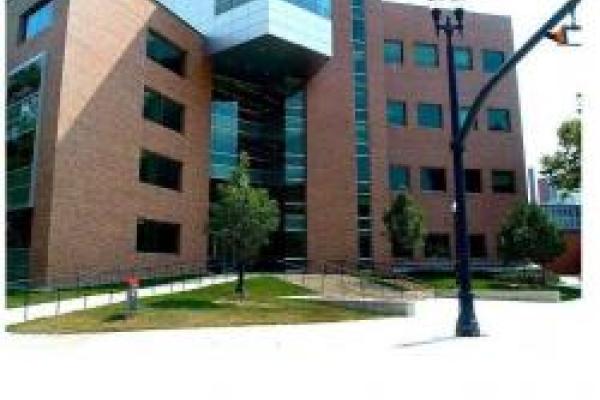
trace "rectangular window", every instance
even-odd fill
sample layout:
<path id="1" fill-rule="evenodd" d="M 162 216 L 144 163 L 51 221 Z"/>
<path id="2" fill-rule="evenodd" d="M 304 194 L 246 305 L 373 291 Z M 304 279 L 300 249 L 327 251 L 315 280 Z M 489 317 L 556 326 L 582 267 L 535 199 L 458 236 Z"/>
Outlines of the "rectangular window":
<path id="1" fill-rule="evenodd" d="M 388 100 L 387 105 L 387 120 L 388 126 L 394 127 L 405 126 L 407 122 L 406 119 L 406 103 L 398 101 Z"/>
<path id="2" fill-rule="evenodd" d="M 408 167 L 392 165 L 389 171 L 390 189 L 393 191 L 405 191 L 409 189 L 410 185 L 410 171 Z"/>
<path id="3" fill-rule="evenodd" d="M 414 48 L 414 59 L 415 65 L 422 67 L 430 68 L 434 68 L 439 66 L 439 61 L 438 46 L 435 44 L 415 43 Z"/>
<path id="4" fill-rule="evenodd" d="M 428 258 L 449 259 L 451 255 L 450 248 L 450 238 L 448 234 L 428 234 L 425 239 L 425 247 L 424 249 L 425 257 Z"/>
<path id="5" fill-rule="evenodd" d="M 445 169 L 439 168 L 421 168 L 421 191 L 434 191 L 445 192 L 447 187 L 446 184 L 446 173 Z"/>
<path id="6" fill-rule="evenodd" d="M 467 47 L 455 47 L 453 50 L 454 56 L 454 60 L 456 69 L 464 71 L 473 69 L 473 63 L 472 50 Z"/>
<path id="7" fill-rule="evenodd" d="M 149 88 L 145 88 L 144 95 L 144 107 L 143 114 L 145 118 L 158 124 L 181 133 L 183 130 L 185 109 L 182 105 L 172 100 Z"/>
<path id="8" fill-rule="evenodd" d="M 493 170 L 492 173 L 492 188 L 494 193 L 516 193 L 516 180 L 514 171 L 500 170 Z"/>
<path id="9" fill-rule="evenodd" d="M 401 41 L 391 40 L 384 40 L 384 61 L 386 65 L 397 65 L 403 63 L 403 44 Z"/>
<path id="10" fill-rule="evenodd" d="M 465 169 L 465 185 L 467 193 L 482 193 L 482 187 L 481 170 L 477 169 Z"/>
<path id="11" fill-rule="evenodd" d="M 465 123 L 470 107 L 461 107 L 459 111 L 459 123 L 461 127 Z M 478 129 L 478 123 L 477 119 L 475 119 L 472 127 L 473 131 Z"/>
<path id="12" fill-rule="evenodd" d="M 182 163 L 180 162 L 146 150 L 142 150 L 139 167 L 139 177 L 140 181 L 146 183 L 161 187 L 179 191 L 181 190 L 182 182 Z"/>
<path id="13" fill-rule="evenodd" d="M 486 73 L 496 73 L 505 61 L 505 57 L 504 52 L 500 51 L 483 49 L 482 51 L 482 55 L 483 71 Z"/>
<path id="14" fill-rule="evenodd" d="M 54 14 L 54 0 L 48 0 L 40 2 L 26 12 L 21 18 L 20 36 L 22 41 L 26 41 L 35 37 L 47 29 L 53 24 Z"/>
<path id="15" fill-rule="evenodd" d="M 164 67 L 179 75 L 184 75 L 185 71 L 185 67 L 186 53 L 177 46 L 165 38 L 150 30 L 147 35 L 146 50 L 147 57 Z"/>
<path id="16" fill-rule="evenodd" d="M 486 240 L 485 235 L 481 234 L 475 234 L 469 236 L 469 252 L 471 258 L 477 258 L 482 259 L 487 257 L 487 251 Z"/>
<path id="17" fill-rule="evenodd" d="M 179 254 L 180 248 L 180 236 L 181 226 L 178 224 L 162 222 L 145 219 L 139 219 L 137 223 L 137 243 L 136 247 L 138 252 L 143 253 L 156 253 Z"/>
<path id="18" fill-rule="evenodd" d="M 419 103 L 417 113 L 418 125 L 421 127 L 428 128 L 441 129 L 443 126 L 443 115 L 442 106 L 438 104 L 433 104 Z"/>
<path id="19" fill-rule="evenodd" d="M 488 109 L 488 130 L 492 131 L 509 132 L 511 131 L 511 123 L 510 114 L 509 110 L 503 109 Z"/>

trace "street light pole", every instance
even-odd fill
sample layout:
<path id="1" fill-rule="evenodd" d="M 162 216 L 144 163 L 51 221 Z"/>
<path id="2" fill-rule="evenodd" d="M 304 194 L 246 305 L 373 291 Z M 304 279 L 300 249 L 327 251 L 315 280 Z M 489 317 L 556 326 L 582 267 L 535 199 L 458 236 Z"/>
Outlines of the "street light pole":
<path id="1" fill-rule="evenodd" d="M 450 103 L 451 127 L 451 149 L 453 156 L 453 171 L 455 191 L 455 211 L 454 215 L 455 231 L 455 244 L 457 279 L 459 286 L 459 315 L 456 327 L 456 335 L 460 337 L 475 337 L 480 336 L 480 331 L 474 308 L 470 277 L 466 199 L 465 194 L 464 145 L 460 138 L 459 104 L 453 41 L 454 33 L 459 33 L 462 37 L 464 26 L 464 12 L 461 8 L 454 10 L 455 24 L 451 16 L 446 15 L 442 24 L 441 9 L 435 8 L 432 12 L 436 34 L 443 32 L 446 38 L 446 54 L 448 70 L 448 76 Z"/>

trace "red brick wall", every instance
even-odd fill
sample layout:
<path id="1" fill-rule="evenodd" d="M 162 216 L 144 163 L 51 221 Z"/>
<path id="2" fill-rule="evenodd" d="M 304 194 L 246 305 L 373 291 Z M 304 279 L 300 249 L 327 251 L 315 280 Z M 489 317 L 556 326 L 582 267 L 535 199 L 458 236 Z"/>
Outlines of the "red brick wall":
<path id="1" fill-rule="evenodd" d="M 580 232 L 566 232 L 562 234 L 566 244 L 566 248 L 564 253 L 547 266 L 548 269 L 560 275 L 581 275 L 581 236 Z"/>

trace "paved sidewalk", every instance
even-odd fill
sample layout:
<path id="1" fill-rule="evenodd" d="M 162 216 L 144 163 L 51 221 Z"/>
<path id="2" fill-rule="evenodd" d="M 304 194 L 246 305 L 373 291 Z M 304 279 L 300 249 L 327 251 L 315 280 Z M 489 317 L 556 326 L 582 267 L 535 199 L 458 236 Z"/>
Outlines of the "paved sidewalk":
<path id="1" fill-rule="evenodd" d="M 31 305 L 27 307 L 15 308 L 9 309 L 5 311 L 5 324 L 9 325 L 35 319 L 65 314 L 85 309 L 95 308 L 107 305 L 123 302 L 126 300 L 126 291 L 120 291 L 111 294 L 109 293 L 63 300 L 59 302 L 54 302 Z M 142 288 L 138 290 L 138 296 L 141 298 L 164 294 L 183 292 L 222 283 L 231 282 L 236 279 L 236 275 L 225 275 L 221 276 L 207 277 L 200 279 L 194 279 L 178 281 L 172 283 Z"/>

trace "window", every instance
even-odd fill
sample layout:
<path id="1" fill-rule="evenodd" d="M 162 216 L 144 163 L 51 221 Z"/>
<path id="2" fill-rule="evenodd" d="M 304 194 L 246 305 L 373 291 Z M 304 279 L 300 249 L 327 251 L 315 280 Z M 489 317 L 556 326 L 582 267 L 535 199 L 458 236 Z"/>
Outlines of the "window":
<path id="1" fill-rule="evenodd" d="M 419 103 L 417 112 L 418 116 L 418 125 L 421 127 L 428 128 L 441 129 L 443 126 L 443 117 L 442 106 L 438 104 L 433 104 Z"/>
<path id="2" fill-rule="evenodd" d="M 450 258 L 451 253 L 450 250 L 450 238 L 448 234 L 428 234 L 425 239 L 425 245 L 424 252 L 426 258 L 444 258 L 442 259 Z"/>
<path id="3" fill-rule="evenodd" d="M 401 41 L 385 40 L 384 43 L 384 61 L 386 65 L 395 65 L 403 63 L 403 44 Z"/>
<path id="4" fill-rule="evenodd" d="M 368 259 L 372 258 L 372 240 L 370 232 L 362 232 L 359 236 L 359 258 L 364 259 Z"/>
<path id="5" fill-rule="evenodd" d="M 165 38 L 154 32 L 149 31 L 147 36 L 146 49 L 147 57 L 166 68 L 179 75 L 184 75 L 185 71 L 185 65 L 186 55 L 184 51 Z"/>
<path id="6" fill-rule="evenodd" d="M 161 187 L 181 191 L 182 171 L 182 163 L 149 151 L 143 150 L 140 157 L 139 174 L 140 181 L 146 183 Z"/>
<path id="7" fill-rule="evenodd" d="M 491 50 L 487 50 L 483 49 L 482 52 L 483 71 L 486 73 L 493 73 L 497 72 L 504 62 L 505 60 L 504 52 L 500 51 Z"/>
<path id="8" fill-rule="evenodd" d="M 492 173 L 492 188 L 494 193 L 516 193 L 516 180 L 514 171 L 498 170 L 494 170 Z"/>
<path id="9" fill-rule="evenodd" d="M 488 109 L 488 130 L 492 131 L 511 132 L 511 125 L 510 114 L 509 110 L 503 109 Z"/>
<path id="10" fill-rule="evenodd" d="M 467 193 L 482 193 L 482 187 L 481 170 L 477 169 L 465 169 L 465 185 Z"/>
<path id="11" fill-rule="evenodd" d="M 144 109 L 143 114 L 145 118 L 149 120 L 181 133 L 183 129 L 184 113 L 184 107 L 180 104 L 148 88 L 145 88 L 144 97 Z"/>
<path id="12" fill-rule="evenodd" d="M 388 100 L 387 105 L 387 120 L 388 126 L 394 127 L 405 126 L 406 124 L 406 106 L 404 102 Z"/>
<path id="13" fill-rule="evenodd" d="M 461 107 L 459 111 L 459 123 L 461 127 L 465 123 L 470 107 Z M 472 127 L 473 131 L 478 129 L 478 122 L 476 118 L 473 123 Z"/>
<path id="14" fill-rule="evenodd" d="M 399 258 L 410 259 L 414 257 L 414 250 L 411 248 L 404 245 L 400 243 L 399 244 L 397 240 L 393 240 L 392 243 L 392 256 L 395 258 Z"/>
<path id="15" fill-rule="evenodd" d="M 390 189 L 393 191 L 404 191 L 409 189 L 410 185 L 410 171 L 408 167 L 392 165 L 389 171 Z"/>
<path id="16" fill-rule="evenodd" d="M 475 234 L 469 236 L 469 252 L 471 258 L 487 258 L 487 251 L 486 240 L 485 235 L 481 234 Z"/>
<path id="17" fill-rule="evenodd" d="M 463 70 L 461 71 L 469 70 L 473 70 L 473 63 L 472 50 L 467 47 L 455 47 L 453 50 L 455 66 L 457 70 Z"/>
<path id="18" fill-rule="evenodd" d="M 162 222 L 145 219 L 139 219 L 137 225 L 137 243 L 136 247 L 138 252 L 143 253 L 157 253 L 178 254 L 180 249 L 180 224 Z"/>
<path id="19" fill-rule="evenodd" d="M 437 191 L 446 192 L 446 174 L 445 169 L 439 168 L 421 168 L 421 191 Z"/>
<path id="20" fill-rule="evenodd" d="M 438 49 L 437 45 L 433 44 L 416 43 L 414 47 L 414 57 L 415 65 L 422 67 L 430 68 L 439 66 L 439 58 Z"/>
<path id="21" fill-rule="evenodd" d="M 54 17 L 54 2 L 51 0 L 46 0 L 37 4 L 26 12 L 21 18 L 21 40 L 26 41 L 35 37 L 47 29 L 52 25 Z"/>

